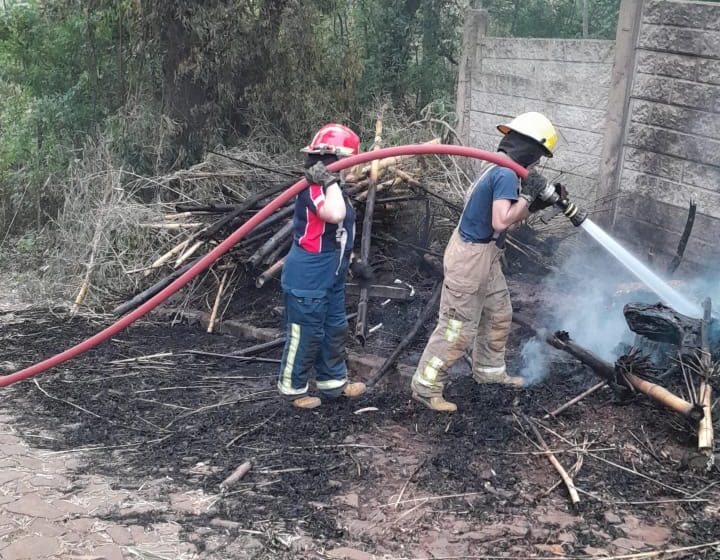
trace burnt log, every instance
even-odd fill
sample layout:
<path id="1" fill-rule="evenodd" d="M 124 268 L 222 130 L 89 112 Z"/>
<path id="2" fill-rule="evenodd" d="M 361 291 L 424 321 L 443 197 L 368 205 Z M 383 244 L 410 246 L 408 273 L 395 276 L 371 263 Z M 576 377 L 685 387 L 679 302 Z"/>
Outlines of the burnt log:
<path id="1" fill-rule="evenodd" d="M 663 387 L 639 377 L 628 371 L 620 372 L 611 364 L 572 341 L 567 332 L 558 332 L 546 338 L 549 344 L 574 356 L 592 369 L 612 386 L 618 382 L 623 381 L 631 388 L 643 393 L 656 402 L 696 421 L 700 420 L 704 414 L 702 407 L 684 400 Z"/>

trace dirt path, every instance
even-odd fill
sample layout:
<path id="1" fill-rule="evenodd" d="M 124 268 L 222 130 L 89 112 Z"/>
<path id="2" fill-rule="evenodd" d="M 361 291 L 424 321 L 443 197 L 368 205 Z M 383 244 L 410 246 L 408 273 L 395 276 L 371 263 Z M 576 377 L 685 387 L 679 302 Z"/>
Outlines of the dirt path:
<path id="1" fill-rule="evenodd" d="M 53 430 L 29 432 L 18 428 L 18 414 L 32 414 L 31 410 L 18 411 L 4 397 L 0 401 L 0 560 L 39 559 L 117 560 L 132 558 L 192 560 L 199 557 L 194 546 L 182 541 L 179 535 L 181 527 L 174 523 L 153 523 L 148 525 L 115 523 L 107 520 L 109 516 L 137 516 L 166 511 L 175 507 L 187 508 L 192 502 L 200 509 L 203 500 L 192 497 L 177 499 L 175 506 L 168 500 L 158 499 L 157 489 L 164 481 L 148 479 L 143 489 L 132 491 L 118 488 L 115 478 L 93 474 L 78 474 L 94 458 L 83 451 L 53 452 L 30 445 L 54 439 Z M 0 334 L 27 320 L 23 317 L 30 307 L 23 299 L 15 278 L 6 277 L 1 282 L 5 287 L 0 304 Z M 19 361 L 0 362 L 0 371 L 14 371 Z M 31 390 L 28 382 L 23 384 L 23 390 Z"/>

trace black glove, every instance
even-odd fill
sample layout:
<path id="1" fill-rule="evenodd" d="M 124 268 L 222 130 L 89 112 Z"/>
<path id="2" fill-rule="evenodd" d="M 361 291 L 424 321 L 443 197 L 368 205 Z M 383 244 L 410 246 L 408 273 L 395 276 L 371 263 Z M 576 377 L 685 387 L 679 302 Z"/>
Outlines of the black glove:
<path id="1" fill-rule="evenodd" d="M 371 265 L 362 261 L 356 260 L 350 264 L 349 268 L 353 277 L 363 289 L 367 287 L 374 281 L 374 271 Z"/>
<path id="2" fill-rule="evenodd" d="M 529 211 L 531 214 L 545 209 L 555 204 L 551 201 L 546 201 L 538 197 L 529 205 Z M 566 200 L 568 196 L 567 191 L 563 185 L 557 182 L 554 186 L 555 191 L 558 196 L 560 200 Z"/>
<path id="3" fill-rule="evenodd" d="M 325 189 L 334 183 L 340 184 L 339 176 L 330 172 L 322 162 L 317 162 L 311 167 L 304 170 L 305 177 L 308 183 L 320 185 L 324 189 Z"/>
<path id="4" fill-rule="evenodd" d="M 529 205 L 535 200 L 545 187 L 548 181 L 538 173 L 533 171 L 523 180 L 521 182 L 520 196 L 526 199 Z"/>

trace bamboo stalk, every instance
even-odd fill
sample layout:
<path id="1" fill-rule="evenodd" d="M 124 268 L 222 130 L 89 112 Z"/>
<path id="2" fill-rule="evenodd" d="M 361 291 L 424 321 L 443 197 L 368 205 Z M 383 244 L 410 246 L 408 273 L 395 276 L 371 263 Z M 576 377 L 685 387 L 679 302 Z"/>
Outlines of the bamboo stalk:
<path id="1" fill-rule="evenodd" d="M 89 290 L 91 277 L 95 264 L 97 250 L 103 232 L 102 221 L 104 214 L 101 210 L 99 214 L 98 221 L 95 225 L 91 246 L 91 250 L 84 277 L 80 288 L 73 305 L 71 312 L 73 315 L 78 312 L 79 308 L 83 303 Z M 112 186 L 104 193 L 102 204 L 103 210 L 107 205 L 113 191 Z"/>
<path id="2" fill-rule="evenodd" d="M 226 284 L 228 278 L 229 272 L 225 271 L 223 275 L 219 284 L 218 290 L 212 309 L 207 329 L 208 334 L 213 332 L 219 306 L 222 296 L 225 290 Z"/>
<path id="3" fill-rule="evenodd" d="M 138 224 L 139 227 L 153 228 L 157 229 L 172 230 L 180 230 L 188 228 L 194 228 L 199 227 L 205 225 L 200 222 L 168 222 L 166 223 L 148 223 Z"/>
<path id="4" fill-rule="evenodd" d="M 375 197 L 377 189 L 377 182 L 379 171 L 379 160 L 374 160 L 371 165 L 370 170 L 370 185 L 368 189 L 363 222 L 360 255 L 361 262 L 368 264 L 370 252 Z M 369 297 L 369 292 L 365 286 L 360 292 L 358 307 L 358 316 L 356 323 L 355 335 L 358 341 L 364 346 L 367 332 L 367 309 Z M 373 150 L 379 149 L 382 142 L 382 113 L 376 119 L 374 146 Z"/>
<path id="5" fill-rule="evenodd" d="M 286 255 L 290 248 L 293 241 L 293 237 L 294 236 L 290 235 L 278 245 L 276 249 L 265 258 L 263 262 L 268 265 L 274 263 L 282 256 Z"/>
<path id="6" fill-rule="evenodd" d="M 654 383 L 645 380 L 629 372 L 624 372 L 623 377 L 630 386 L 666 407 L 696 420 L 700 419 L 702 412 L 697 406 L 675 395 L 666 389 Z M 568 339 L 562 339 L 555 335 L 549 335 L 545 340 L 552 346 L 567 352 L 577 358 L 582 362 L 590 367 L 610 384 L 615 384 L 616 372 L 614 367 L 591 352 L 581 347 Z"/>
<path id="7" fill-rule="evenodd" d="M 205 242 L 201 240 L 202 241 L 197 241 L 188 249 L 178 257 L 175 264 L 175 268 L 179 267 L 195 253 Z"/>
<path id="8" fill-rule="evenodd" d="M 408 159 L 417 156 L 408 155 L 403 156 L 398 156 L 386 158 L 377 161 L 377 166 L 378 172 L 392 166 L 394 166 Z M 351 168 L 348 172 L 349 179 L 361 177 L 368 175 L 371 172 L 372 164 L 359 167 L 358 166 Z M 423 144 L 441 144 L 441 138 L 435 138 Z"/>
<path id="9" fill-rule="evenodd" d="M 189 238 L 183 241 L 174 247 L 154 261 L 144 272 L 145 277 L 149 276 L 152 272 L 153 269 L 161 267 L 164 264 L 169 261 L 172 257 L 181 252 L 186 248 L 189 243 Z"/>
<path id="10" fill-rule="evenodd" d="M 252 266 L 256 266 L 260 264 L 264 257 L 270 253 L 289 236 L 292 235 L 293 225 L 292 219 L 290 220 L 258 249 L 250 258 L 248 261 Z"/>
<path id="11" fill-rule="evenodd" d="M 698 438 L 698 448 L 702 451 L 707 451 L 712 452 L 714 445 L 714 432 L 711 409 L 712 409 L 712 386 L 704 381 L 702 381 L 700 386 L 701 404 L 703 408 L 704 414 L 703 418 L 699 421 Z"/>
<path id="12" fill-rule="evenodd" d="M 283 257 L 277 261 L 262 273 L 256 280 L 256 287 L 260 288 L 269 280 L 276 276 L 282 269 L 284 265 L 286 257 Z"/>

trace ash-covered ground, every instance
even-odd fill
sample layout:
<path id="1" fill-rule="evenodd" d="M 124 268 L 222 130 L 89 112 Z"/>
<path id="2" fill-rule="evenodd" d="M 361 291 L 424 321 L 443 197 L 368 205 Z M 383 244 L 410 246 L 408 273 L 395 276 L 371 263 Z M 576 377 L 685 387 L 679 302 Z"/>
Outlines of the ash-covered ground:
<path id="1" fill-rule="evenodd" d="M 720 548 L 705 544 L 720 540 L 717 471 L 697 472 L 687 468 L 687 458 L 697 442 L 686 420 L 657 407 L 642 396 L 620 403 L 608 389 L 596 392 L 554 420 L 540 420 L 544 440 L 571 473 L 580 492 L 580 508 L 574 510 L 555 470 L 540 452 L 522 416 L 539 418 L 597 382 L 595 375 L 566 355 L 552 353 L 544 380 L 526 390 L 476 385 L 467 374 L 467 366 L 459 365 L 445 394 L 460 405 L 458 415 L 434 415 L 409 399 L 408 378 L 394 372 L 363 398 L 326 403 L 315 411 L 297 411 L 275 394 L 276 363 L 247 363 L 185 353 L 190 350 L 224 353 L 255 343 L 224 335 L 205 333 L 195 325 L 142 321 L 103 345 L 35 379 L 2 390 L 2 408 L 13 412 L 18 431 L 33 446 L 55 451 L 84 449 L 76 475 L 95 474 L 110 478 L 117 487 L 139 492 L 152 485 L 158 499 L 181 493 L 204 497 L 200 510 L 170 508 L 126 516 L 109 514 L 106 520 L 131 526 L 167 521 L 182 525 L 184 539 L 193 544 L 199 558 L 341 558 L 364 552 L 384 558 L 595 556 L 700 546 L 682 554 L 695 558 L 717 558 Z M 26 366 L 80 341 L 107 325 L 107 321 L 31 310 L 16 313 L 2 325 L 3 360 Z M 431 280 L 417 282 L 421 297 L 413 303 L 372 308 L 371 319 L 385 324 L 370 340 L 367 351 L 386 355 L 402 337 L 427 298 Z M 532 318 L 539 298 L 562 297 L 543 290 L 535 277 L 517 274 L 510 284 L 518 307 Z M 511 338 L 509 367 L 520 370 L 520 349 L 531 333 L 515 326 Z M 221 494 L 219 483 L 248 459 L 253 469 L 235 486 Z M 413 365 L 433 325 L 427 325 L 399 362 Z M 165 354 L 144 360 L 122 361 L 156 354 Z M 278 349 L 263 356 L 280 357 Z"/>

